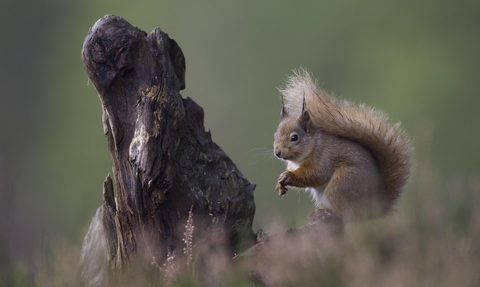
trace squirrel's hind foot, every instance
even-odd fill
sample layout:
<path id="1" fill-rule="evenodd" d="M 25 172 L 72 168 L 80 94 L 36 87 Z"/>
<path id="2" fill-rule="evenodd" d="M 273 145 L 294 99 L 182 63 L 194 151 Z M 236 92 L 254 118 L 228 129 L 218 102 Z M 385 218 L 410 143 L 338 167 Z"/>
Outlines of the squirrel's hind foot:
<path id="1" fill-rule="evenodd" d="M 318 221 L 326 222 L 331 223 L 342 225 L 342 219 L 339 217 L 333 214 L 327 209 L 318 209 L 310 213 L 309 218 L 309 224 L 312 224 Z"/>

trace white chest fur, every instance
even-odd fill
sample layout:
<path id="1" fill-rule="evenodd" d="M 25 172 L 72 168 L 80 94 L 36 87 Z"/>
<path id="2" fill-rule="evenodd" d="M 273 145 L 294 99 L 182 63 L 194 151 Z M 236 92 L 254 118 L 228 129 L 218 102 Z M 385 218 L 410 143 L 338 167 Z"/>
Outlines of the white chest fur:
<path id="1" fill-rule="evenodd" d="M 292 161 L 287 161 L 287 170 L 290 171 L 294 171 L 299 168 L 299 164 Z"/>
<path id="2" fill-rule="evenodd" d="M 314 187 L 308 188 L 312 197 L 315 201 L 317 208 L 331 209 L 331 205 L 324 193 L 325 187 L 326 186 L 321 186 L 323 187 Z"/>

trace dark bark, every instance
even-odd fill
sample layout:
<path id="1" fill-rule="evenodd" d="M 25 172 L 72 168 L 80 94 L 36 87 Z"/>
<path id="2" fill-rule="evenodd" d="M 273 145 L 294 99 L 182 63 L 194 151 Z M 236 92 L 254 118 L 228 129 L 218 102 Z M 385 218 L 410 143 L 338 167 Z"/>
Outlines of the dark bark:
<path id="1" fill-rule="evenodd" d="M 88 286 L 118 285 L 115 274 L 131 274 L 138 271 L 143 275 L 152 273 L 156 281 L 161 272 L 168 275 L 164 264 L 170 256 L 182 257 L 186 246 L 184 241 L 189 210 L 193 212 L 194 233 L 189 235 L 198 252 L 194 268 L 204 286 L 219 286 L 221 272 L 209 272 L 219 252 L 228 260 L 241 251 L 237 258 L 248 260 L 246 270 L 258 285 L 275 285 L 281 283 L 278 271 L 296 268 L 301 275 L 304 262 L 315 260 L 318 248 L 322 249 L 326 242 L 342 232 L 343 224 L 334 218 L 318 220 L 315 212 L 309 225 L 269 237 L 261 231 L 255 236 L 251 230 L 255 209 L 253 194 L 255 185 L 244 178 L 235 165 L 211 139 L 210 133 L 205 130 L 203 109 L 190 98 L 183 99 L 179 93 L 185 86 L 185 58 L 178 44 L 158 28 L 148 35 L 120 17 L 107 15 L 95 23 L 87 34 L 82 51 L 82 59 L 88 76 L 97 89 L 103 108 L 103 125 L 113 163 L 114 182 L 108 175 L 103 186 L 103 204 L 95 214 L 83 244 L 81 258 L 83 276 Z"/>
<path id="2" fill-rule="evenodd" d="M 152 259 L 159 267 L 168 254 L 182 254 L 185 245 L 182 241 L 185 231 L 184 224 L 192 206 L 195 230 L 194 238 L 202 238 L 202 233 L 219 226 L 223 228 L 230 247 L 229 251 L 232 255 L 252 243 L 253 233 L 251 227 L 255 211 L 253 196 L 255 185 L 244 178 L 235 165 L 213 141 L 203 125 L 204 115 L 202 108 L 189 98 L 183 99 L 179 93 L 185 86 L 185 58 L 179 46 L 162 31 L 157 28 L 148 35 L 120 17 L 107 15 L 95 23 L 86 36 L 82 52 L 82 58 L 87 74 L 97 90 L 103 107 L 103 125 L 113 163 L 114 184 L 108 176 L 104 184 L 104 198 L 101 220 L 107 243 L 107 253 L 108 266 L 113 271 L 130 267 L 134 261 L 137 268 L 152 269 Z"/>

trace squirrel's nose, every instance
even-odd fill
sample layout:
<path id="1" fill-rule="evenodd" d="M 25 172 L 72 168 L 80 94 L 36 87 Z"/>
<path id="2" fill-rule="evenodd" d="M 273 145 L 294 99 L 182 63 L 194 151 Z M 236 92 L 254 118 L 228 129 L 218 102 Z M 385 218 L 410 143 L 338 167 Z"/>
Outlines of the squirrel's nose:
<path id="1" fill-rule="evenodd" d="M 277 157 L 280 157 L 281 153 L 281 151 L 279 150 L 275 150 L 274 152 Z"/>

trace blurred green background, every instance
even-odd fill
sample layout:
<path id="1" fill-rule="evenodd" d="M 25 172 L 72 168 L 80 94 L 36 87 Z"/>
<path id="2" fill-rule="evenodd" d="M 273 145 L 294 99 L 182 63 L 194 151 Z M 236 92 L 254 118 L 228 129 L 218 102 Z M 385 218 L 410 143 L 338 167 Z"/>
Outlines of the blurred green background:
<path id="1" fill-rule="evenodd" d="M 222 147 L 248 179 L 257 184 L 255 196 L 257 207 L 254 231 L 279 219 L 290 227 L 303 225 L 314 206 L 305 193 L 293 191 L 281 201 L 273 188 L 284 165 L 271 156 L 273 134 L 278 123 L 280 106 L 278 89 L 292 69 L 302 66 L 313 73 L 327 92 L 378 107 L 391 116 L 392 121 L 401 121 L 415 144 L 417 166 L 433 173 L 430 177 L 440 187 L 426 198 L 469 198 L 479 188 L 463 188 L 480 178 L 479 90 L 480 86 L 480 1 L 472 1 L 247 1 L 24 1 L 2 0 L 0 4 L 1 37 L 0 54 L 0 269 L 7 273 L 20 262 L 31 262 L 61 242 L 80 246 L 91 218 L 102 200 L 102 182 L 111 169 L 111 162 L 101 123 L 101 106 L 93 85 L 88 83 L 80 55 L 83 40 L 90 26 L 105 14 L 116 14 L 148 33 L 155 27 L 160 27 L 176 40 L 185 54 L 187 66 L 185 97 L 191 97 L 205 109 L 205 126 L 211 129 L 214 141 Z M 421 184 L 410 184 L 398 208 L 401 213 L 422 194 Z M 418 181 L 422 174 L 415 173 L 411 182 Z M 480 204 L 470 202 L 471 208 Z"/>

